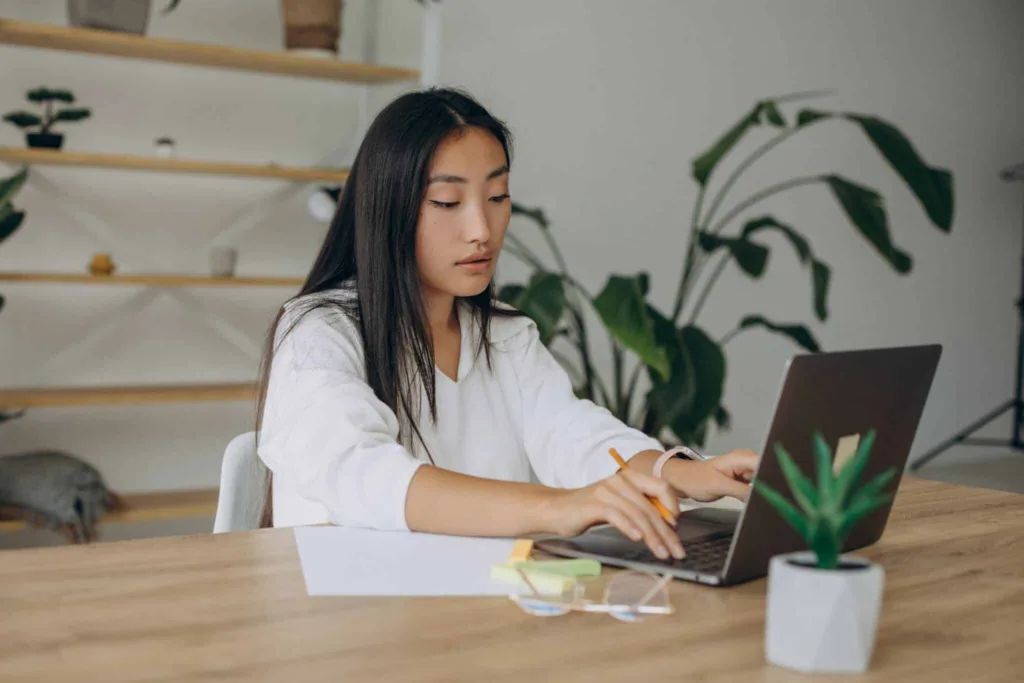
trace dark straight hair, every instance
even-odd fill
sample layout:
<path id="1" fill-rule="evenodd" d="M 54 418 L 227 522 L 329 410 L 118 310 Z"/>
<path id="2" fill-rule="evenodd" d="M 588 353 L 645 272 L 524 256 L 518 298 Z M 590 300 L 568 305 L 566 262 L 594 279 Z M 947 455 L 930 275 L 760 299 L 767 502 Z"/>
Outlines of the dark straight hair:
<path id="1" fill-rule="evenodd" d="M 378 114 L 363 139 L 339 199 L 338 206 L 322 246 L 306 280 L 293 301 L 310 294 L 326 293 L 301 302 L 286 330 L 278 330 L 286 307 L 282 307 L 270 328 L 262 360 L 257 398 L 256 435 L 258 447 L 272 359 L 277 345 L 305 315 L 319 308 L 335 308 L 354 322 L 362 338 L 367 382 L 377 397 L 397 414 L 401 428 L 399 439 L 409 448 L 415 435 L 425 447 L 417 422 L 421 387 L 425 389 L 432 422 L 437 420 L 434 353 L 425 316 L 416 260 L 416 232 L 430 164 L 437 147 L 446 138 L 474 127 L 491 133 L 504 149 L 507 163 L 511 167 L 511 135 L 506 126 L 466 93 L 455 89 L 430 89 L 401 95 Z M 464 299 L 477 315 L 481 330 L 479 349 L 490 365 L 489 321 L 493 315 L 519 315 L 513 310 L 495 307 L 493 282 L 483 292 Z M 266 469 L 260 527 L 272 526 L 271 473 Z M 331 296 L 330 291 L 354 282 L 357 296 Z"/>

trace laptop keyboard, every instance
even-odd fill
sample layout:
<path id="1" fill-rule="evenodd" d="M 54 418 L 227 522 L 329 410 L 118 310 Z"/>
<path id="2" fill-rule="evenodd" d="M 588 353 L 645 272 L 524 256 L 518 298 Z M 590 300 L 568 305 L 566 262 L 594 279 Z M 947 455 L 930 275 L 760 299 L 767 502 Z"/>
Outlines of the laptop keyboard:
<path id="1" fill-rule="evenodd" d="M 624 559 L 640 562 L 657 564 L 678 569 L 683 569 L 705 573 L 718 573 L 724 568 L 732 538 L 731 534 L 694 542 L 689 542 L 684 544 L 687 556 L 681 560 L 674 559 L 662 560 L 645 547 L 631 554 L 624 557 Z"/>

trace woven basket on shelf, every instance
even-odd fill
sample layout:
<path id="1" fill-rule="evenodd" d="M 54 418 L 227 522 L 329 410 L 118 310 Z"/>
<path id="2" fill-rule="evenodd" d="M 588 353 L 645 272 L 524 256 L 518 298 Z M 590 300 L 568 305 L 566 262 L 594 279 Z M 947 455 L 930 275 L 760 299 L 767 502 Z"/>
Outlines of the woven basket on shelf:
<path id="1" fill-rule="evenodd" d="M 341 29 L 341 19 L 343 0 L 282 0 L 282 13 L 284 22 L 285 46 L 287 50 L 313 50 L 337 53 Z"/>

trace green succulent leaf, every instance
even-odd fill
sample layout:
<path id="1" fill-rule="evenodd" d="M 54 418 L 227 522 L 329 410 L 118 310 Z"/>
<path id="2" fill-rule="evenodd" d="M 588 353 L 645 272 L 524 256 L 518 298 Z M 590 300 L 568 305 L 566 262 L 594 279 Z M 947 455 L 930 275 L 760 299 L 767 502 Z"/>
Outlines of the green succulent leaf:
<path id="1" fill-rule="evenodd" d="M 781 445 L 777 443 L 775 449 L 780 466 L 796 502 L 807 516 L 811 518 L 817 514 L 818 494 L 812 482 L 800 471 L 798 467 Z"/>
<path id="2" fill-rule="evenodd" d="M 815 432 L 813 440 L 816 469 L 817 487 L 820 502 L 823 507 L 830 507 L 834 500 L 832 465 L 832 452 L 820 432 Z"/>
<path id="3" fill-rule="evenodd" d="M 862 519 L 875 510 L 884 505 L 894 498 L 890 493 L 860 500 L 853 504 L 844 512 L 842 520 L 837 532 L 838 538 L 844 540 L 852 530 Z"/>
<path id="4" fill-rule="evenodd" d="M 836 480 L 835 500 L 839 506 L 845 505 L 850 493 L 856 486 L 867 464 L 869 456 L 875 441 L 876 433 L 873 429 L 868 431 L 860 441 L 854 455 L 842 467 Z"/>
<path id="5" fill-rule="evenodd" d="M 814 537 L 810 523 L 786 498 L 769 485 L 757 479 L 754 483 L 754 489 L 765 498 L 786 522 L 809 544 L 813 543 Z"/>

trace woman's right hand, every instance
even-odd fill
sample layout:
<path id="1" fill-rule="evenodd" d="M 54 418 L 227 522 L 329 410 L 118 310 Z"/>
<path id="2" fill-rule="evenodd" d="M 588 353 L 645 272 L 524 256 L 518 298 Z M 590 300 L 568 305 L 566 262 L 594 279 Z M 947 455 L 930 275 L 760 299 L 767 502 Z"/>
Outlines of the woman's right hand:
<path id="1" fill-rule="evenodd" d="M 654 505 L 644 494 L 657 498 L 671 513 L 674 525 L 680 505 L 674 491 L 665 481 L 626 468 L 612 476 L 584 488 L 566 490 L 552 489 L 552 497 L 545 515 L 547 521 L 545 525 L 551 532 L 564 537 L 576 536 L 595 524 L 610 523 L 632 540 L 644 542 L 658 558 L 667 559 L 671 556 L 680 559 L 686 555 L 675 531 L 662 517 Z"/>

